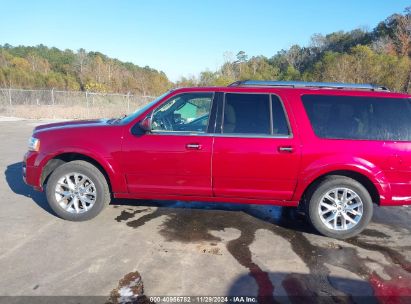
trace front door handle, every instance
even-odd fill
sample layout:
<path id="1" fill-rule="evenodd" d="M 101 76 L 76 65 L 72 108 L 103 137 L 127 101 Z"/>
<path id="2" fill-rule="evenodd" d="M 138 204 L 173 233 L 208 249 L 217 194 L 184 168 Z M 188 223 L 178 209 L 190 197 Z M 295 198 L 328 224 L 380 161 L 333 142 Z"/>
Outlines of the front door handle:
<path id="1" fill-rule="evenodd" d="M 279 152 L 282 153 L 292 153 L 293 151 L 293 147 L 289 146 L 279 146 L 278 149 Z"/>
<path id="2" fill-rule="evenodd" d="M 191 150 L 201 150 L 202 147 L 201 144 L 195 143 L 190 143 L 186 145 L 186 149 Z"/>

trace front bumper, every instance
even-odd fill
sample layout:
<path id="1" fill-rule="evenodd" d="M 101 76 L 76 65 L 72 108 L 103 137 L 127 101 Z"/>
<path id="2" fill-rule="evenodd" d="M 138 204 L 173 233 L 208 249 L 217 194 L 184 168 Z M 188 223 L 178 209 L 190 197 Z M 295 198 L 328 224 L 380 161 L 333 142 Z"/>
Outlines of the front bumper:
<path id="1" fill-rule="evenodd" d="M 24 156 L 23 160 L 22 171 L 23 179 L 26 184 L 33 187 L 35 190 L 39 191 L 43 191 L 43 188 L 41 184 L 41 172 L 42 172 L 41 168 L 35 165 L 36 163 L 36 159 L 38 155 L 38 153 L 33 151 L 28 151 Z"/>

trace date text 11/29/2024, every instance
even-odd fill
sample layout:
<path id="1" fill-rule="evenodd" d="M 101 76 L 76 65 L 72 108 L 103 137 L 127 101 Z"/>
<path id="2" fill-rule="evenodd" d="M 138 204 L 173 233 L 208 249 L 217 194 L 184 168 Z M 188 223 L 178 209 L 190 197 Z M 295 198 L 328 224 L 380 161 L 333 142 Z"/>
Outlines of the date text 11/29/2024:
<path id="1" fill-rule="evenodd" d="M 149 302 L 152 303 L 258 303 L 257 297 L 243 296 L 185 296 L 159 296 L 157 297 L 149 297 Z"/>

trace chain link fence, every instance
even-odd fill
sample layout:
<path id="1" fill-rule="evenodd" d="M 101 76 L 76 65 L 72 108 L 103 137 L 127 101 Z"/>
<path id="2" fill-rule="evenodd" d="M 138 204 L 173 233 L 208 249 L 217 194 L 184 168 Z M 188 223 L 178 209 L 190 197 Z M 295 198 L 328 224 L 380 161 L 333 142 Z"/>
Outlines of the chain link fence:
<path id="1" fill-rule="evenodd" d="M 142 96 L 130 94 L 100 93 L 76 91 L 46 90 L 31 90 L 7 88 L 0 88 L 0 116 L 9 116 L 34 119 L 42 118 L 83 119 L 116 117 L 133 112 L 156 97 L 151 96 Z"/>

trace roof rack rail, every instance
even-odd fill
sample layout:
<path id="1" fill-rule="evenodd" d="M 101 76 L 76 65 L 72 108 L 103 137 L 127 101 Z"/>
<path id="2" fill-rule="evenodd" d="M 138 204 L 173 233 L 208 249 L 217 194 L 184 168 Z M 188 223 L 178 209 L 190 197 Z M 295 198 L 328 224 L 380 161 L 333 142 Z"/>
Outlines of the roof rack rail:
<path id="1" fill-rule="evenodd" d="M 255 86 L 278 87 L 306 88 L 318 88 L 341 89 L 363 90 L 382 91 L 389 91 L 386 87 L 369 84 L 361 84 L 345 83 L 323 82 L 314 82 L 292 81 L 271 81 L 249 80 L 242 81 L 237 81 L 229 85 L 229 87 L 236 87 Z"/>

